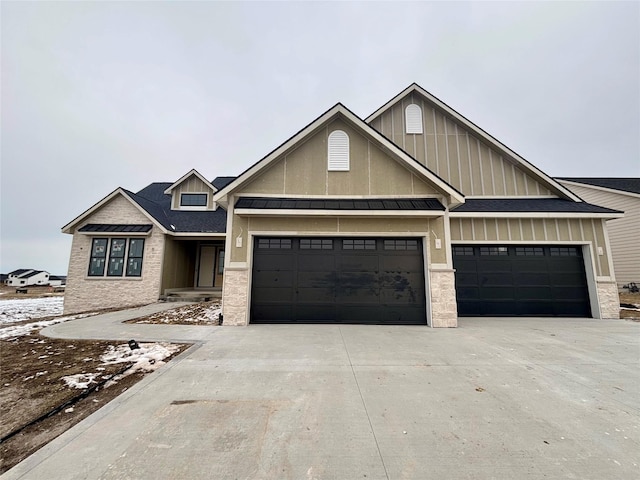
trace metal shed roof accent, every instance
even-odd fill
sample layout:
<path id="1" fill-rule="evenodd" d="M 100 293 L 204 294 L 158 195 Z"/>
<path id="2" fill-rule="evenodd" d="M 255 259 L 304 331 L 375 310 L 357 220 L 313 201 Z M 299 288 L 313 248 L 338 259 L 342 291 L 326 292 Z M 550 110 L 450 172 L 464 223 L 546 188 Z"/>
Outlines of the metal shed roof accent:
<path id="1" fill-rule="evenodd" d="M 259 197 L 240 197 L 235 204 L 235 209 L 271 209 L 278 210 L 282 209 L 315 210 L 399 210 L 418 211 L 431 210 L 444 211 L 445 207 L 436 199 L 432 198 L 375 199 L 347 199 L 343 198 L 335 199 L 283 198 Z"/>
<path id="2" fill-rule="evenodd" d="M 553 212 L 576 213 L 611 214 L 619 214 L 623 212 L 583 202 L 575 202 L 570 200 L 560 199 L 545 199 L 525 198 L 523 199 L 467 199 L 465 203 L 452 209 L 452 213 L 483 212 L 487 213 L 504 212 Z"/>
<path id="3" fill-rule="evenodd" d="M 136 225 L 128 224 L 87 224 L 79 229 L 79 232 L 113 233 L 148 233 L 152 228 L 152 224 L 146 224 Z"/>

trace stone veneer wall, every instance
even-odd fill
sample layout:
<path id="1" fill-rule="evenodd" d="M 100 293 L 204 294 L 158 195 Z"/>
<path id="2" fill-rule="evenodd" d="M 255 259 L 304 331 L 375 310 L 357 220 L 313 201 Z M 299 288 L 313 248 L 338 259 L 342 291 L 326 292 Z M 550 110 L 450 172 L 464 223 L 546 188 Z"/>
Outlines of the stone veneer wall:
<path id="1" fill-rule="evenodd" d="M 248 294 L 249 270 L 238 270 L 226 269 L 224 274 L 223 293 L 223 325 L 243 326 L 248 324 Z"/>
<path id="2" fill-rule="evenodd" d="M 457 327 L 457 309 L 455 285 L 455 274 L 454 270 L 430 270 L 430 277 L 431 301 L 431 322 L 433 327 Z"/>
<path id="3" fill-rule="evenodd" d="M 117 197 L 75 227 L 70 258 L 64 304 L 64 313 L 68 314 L 96 309 L 139 305 L 153 303 L 159 299 L 164 242 L 164 233 L 154 226 L 150 234 L 141 238 L 145 239 L 142 273 L 142 277 L 91 277 L 87 275 L 91 252 L 92 236 L 77 233 L 77 229 L 88 223 L 148 224 L 152 222 L 124 197 Z M 97 234 L 95 237 L 105 238 L 110 236 Z"/>
<path id="4" fill-rule="evenodd" d="M 620 312 L 620 303 L 617 285 L 615 281 L 597 281 L 596 285 L 600 308 L 601 318 L 604 319 L 618 319 Z"/>

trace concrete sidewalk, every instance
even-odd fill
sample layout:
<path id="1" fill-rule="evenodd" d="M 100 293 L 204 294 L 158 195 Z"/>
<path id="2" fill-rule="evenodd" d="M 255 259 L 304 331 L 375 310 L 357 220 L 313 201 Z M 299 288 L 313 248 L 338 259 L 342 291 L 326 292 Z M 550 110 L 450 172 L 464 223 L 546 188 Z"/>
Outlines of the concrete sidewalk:
<path id="1" fill-rule="evenodd" d="M 119 325 L 102 317 L 75 321 L 48 329 L 46 333 L 70 338 L 74 331 L 86 339 L 118 334 L 120 339 L 191 339 L 200 343 L 6 473 L 1 479 L 188 479 L 536 479 L 541 478 L 632 479 L 640 478 L 640 377 L 639 372 L 640 324 L 622 320 L 564 319 L 461 319 L 459 329 L 341 325 L 254 325 L 247 327 L 203 327 Z"/>

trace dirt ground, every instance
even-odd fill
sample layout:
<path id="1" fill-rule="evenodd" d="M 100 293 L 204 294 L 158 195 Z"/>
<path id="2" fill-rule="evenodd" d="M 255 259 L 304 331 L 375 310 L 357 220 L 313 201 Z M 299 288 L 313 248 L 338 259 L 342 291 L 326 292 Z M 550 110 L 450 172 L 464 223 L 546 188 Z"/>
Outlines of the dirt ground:
<path id="1" fill-rule="evenodd" d="M 27 293 L 16 293 L 16 287 L 11 287 L 4 285 L 0 285 L 0 300 L 19 299 L 49 297 L 64 296 L 64 292 L 53 292 L 50 287 L 40 286 L 30 286 Z"/>
<path id="2" fill-rule="evenodd" d="M 67 386 L 61 377 L 91 371 L 100 371 L 102 377 L 110 377 L 126 368 L 127 364 L 103 365 L 100 359 L 110 345 L 116 345 L 120 342 L 106 341 L 73 341 L 52 339 L 36 334 L 0 341 L 0 416 L 2 420 L 0 427 L 0 438 L 4 437 L 57 407 L 81 395 L 85 391 Z M 0 473 L 4 472 L 71 427 L 125 391 L 144 377 L 144 373 L 134 373 L 119 380 L 107 388 L 99 388 L 75 403 L 66 406 L 60 411 L 42 421 L 30 426 L 0 443 Z M 182 345 L 180 352 L 189 346 Z"/>
<path id="3" fill-rule="evenodd" d="M 627 304 L 634 305 L 638 308 L 640 308 L 640 293 L 633 293 L 625 292 L 620 294 L 620 302 Z M 629 310 L 625 309 L 620 309 L 620 318 L 636 321 L 640 322 L 640 311 Z"/>

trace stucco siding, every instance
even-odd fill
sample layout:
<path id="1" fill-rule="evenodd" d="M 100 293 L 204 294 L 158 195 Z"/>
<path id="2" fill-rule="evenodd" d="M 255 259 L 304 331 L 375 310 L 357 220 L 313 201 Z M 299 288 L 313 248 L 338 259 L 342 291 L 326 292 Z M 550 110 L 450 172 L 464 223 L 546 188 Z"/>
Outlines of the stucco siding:
<path id="1" fill-rule="evenodd" d="M 199 178 L 195 175 L 192 175 L 187 178 L 172 191 L 172 209 L 180 209 L 180 199 L 182 193 L 208 193 L 208 200 L 207 209 L 213 209 L 213 190 L 208 186 Z"/>
<path id="2" fill-rule="evenodd" d="M 552 195 L 551 191 L 519 166 L 518 162 L 505 156 L 497 150 L 489 146 L 478 137 L 453 120 L 416 93 L 413 92 L 371 122 L 371 126 L 393 141 L 419 161 L 466 195 L 477 196 L 487 195 L 502 196 Z M 404 111 L 407 106 L 413 103 L 418 105 L 422 108 L 423 134 L 406 134 Z"/>
<path id="3" fill-rule="evenodd" d="M 622 194 L 593 188 L 578 186 L 572 183 L 560 182 L 584 200 L 590 203 L 617 210 L 624 211 L 624 217 L 606 221 L 606 228 L 612 253 L 615 276 L 619 288 L 630 282 L 640 283 L 640 243 L 638 239 L 640 232 L 640 197 Z"/>
<path id="4" fill-rule="evenodd" d="M 89 223 L 116 223 L 133 224 L 150 223 L 150 220 L 125 198 L 118 195 L 96 212 L 83 220 L 74 229 L 64 304 L 65 314 L 97 309 L 145 304 L 156 302 L 160 292 L 164 243 L 164 233 L 154 226 L 149 235 L 145 236 L 144 254 L 141 277 L 91 277 L 87 276 L 93 236 L 77 233 L 78 229 Z M 94 237 L 105 238 L 108 236 L 99 234 Z"/>

